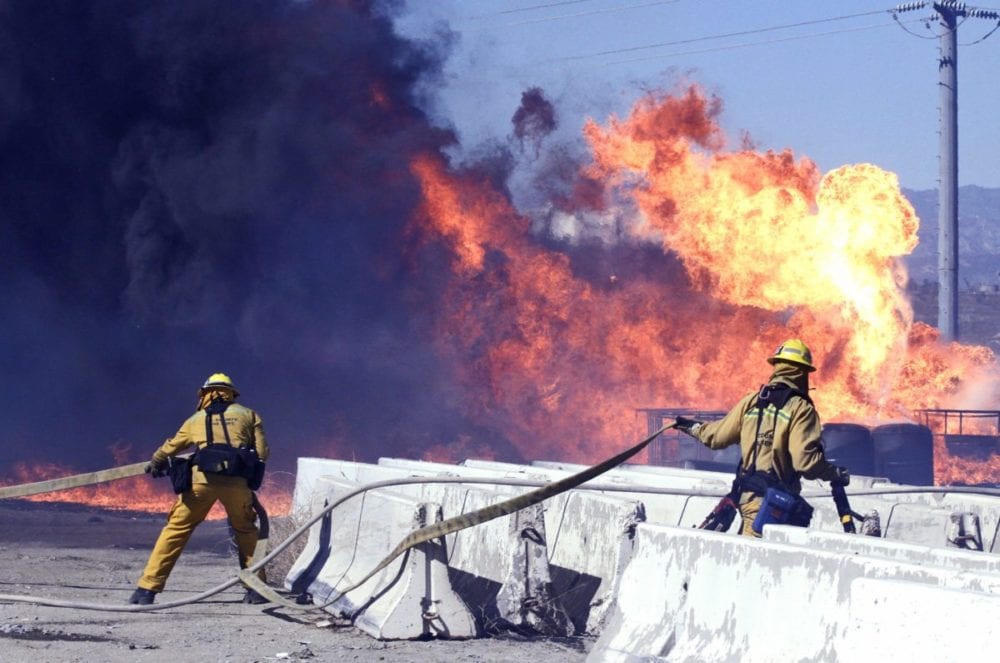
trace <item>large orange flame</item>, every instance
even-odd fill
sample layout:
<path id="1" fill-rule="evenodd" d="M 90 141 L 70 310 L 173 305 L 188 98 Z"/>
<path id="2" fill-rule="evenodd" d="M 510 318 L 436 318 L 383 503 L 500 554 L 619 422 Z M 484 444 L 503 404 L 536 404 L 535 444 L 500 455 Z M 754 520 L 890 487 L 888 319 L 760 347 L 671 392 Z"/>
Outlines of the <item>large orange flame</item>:
<path id="1" fill-rule="evenodd" d="M 454 252 L 454 271 L 439 327 L 440 351 L 460 365 L 475 415 L 501 425 L 524 456 L 594 460 L 635 430 L 634 407 L 661 405 L 721 409 L 767 378 L 765 359 L 785 337 L 805 338 L 818 360 L 815 400 L 826 419 L 870 421 L 912 417 L 915 409 L 926 407 L 997 407 L 999 370 L 991 350 L 940 342 L 936 330 L 914 321 L 905 290 L 907 275 L 900 259 L 916 247 L 918 220 L 893 175 L 869 164 L 841 167 L 822 176 L 809 159 L 796 160 L 790 152 L 724 151 L 725 138 L 715 119 L 721 105 L 693 86 L 674 96 L 648 96 L 637 103 L 626 120 L 612 118 L 603 127 L 590 120 L 583 131 L 594 157 L 581 173 L 581 181 L 601 184 L 601 204 L 628 218 L 632 241 L 660 243 L 665 257 L 680 256 L 689 280 L 661 283 L 642 276 L 600 284 L 576 275 L 566 253 L 544 249 L 531 234 L 531 222 L 485 182 L 449 170 L 437 156 L 419 157 L 411 165 L 422 186 L 425 200 L 414 224 L 430 238 L 442 238 Z"/>

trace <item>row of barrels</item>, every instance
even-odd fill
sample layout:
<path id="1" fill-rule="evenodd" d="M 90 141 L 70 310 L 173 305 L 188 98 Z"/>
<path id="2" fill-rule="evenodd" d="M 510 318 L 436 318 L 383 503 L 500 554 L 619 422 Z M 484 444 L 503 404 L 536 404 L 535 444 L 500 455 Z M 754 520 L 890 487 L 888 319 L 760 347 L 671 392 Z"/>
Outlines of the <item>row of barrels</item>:
<path id="1" fill-rule="evenodd" d="M 853 475 L 884 477 L 895 483 L 915 485 L 934 485 L 934 460 L 933 435 L 928 427 L 911 423 L 894 423 L 871 427 L 850 423 L 828 423 L 823 426 L 823 442 L 827 458 L 836 464 L 846 466 Z M 650 450 L 649 460 L 651 464 L 680 466 L 684 468 L 724 472 L 733 472 L 740 460 L 740 447 L 736 446 L 713 452 L 688 436 L 676 434 L 662 440 Z"/>
<path id="2" fill-rule="evenodd" d="M 918 485 L 934 485 L 934 449 L 932 432 L 928 427 L 909 423 L 886 424 L 869 428 L 863 425 L 848 423 L 830 423 L 823 426 L 823 441 L 827 457 L 831 462 L 848 467 L 851 474 L 884 477 L 895 483 Z"/>

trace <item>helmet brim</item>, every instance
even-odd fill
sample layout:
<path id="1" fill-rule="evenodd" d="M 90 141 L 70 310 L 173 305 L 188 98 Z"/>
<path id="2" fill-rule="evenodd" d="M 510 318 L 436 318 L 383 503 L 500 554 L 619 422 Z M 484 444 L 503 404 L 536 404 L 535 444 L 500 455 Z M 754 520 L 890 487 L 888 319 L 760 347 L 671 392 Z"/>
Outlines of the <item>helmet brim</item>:
<path id="1" fill-rule="evenodd" d="M 809 372 L 814 372 L 817 370 L 815 366 L 800 360 L 782 357 L 769 357 L 767 360 L 769 364 L 774 365 L 778 363 L 788 363 L 802 368 Z"/>
<path id="2" fill-rule="evenodd" d="M 198 396 L 202 397 L 207 393 L 214 390 L 227 390 L 233 393 L 234 398 L 239 396 L 240 393 L 234 386 L 225 384 L 210 384 L 201 387 L 198 391 Z"/>

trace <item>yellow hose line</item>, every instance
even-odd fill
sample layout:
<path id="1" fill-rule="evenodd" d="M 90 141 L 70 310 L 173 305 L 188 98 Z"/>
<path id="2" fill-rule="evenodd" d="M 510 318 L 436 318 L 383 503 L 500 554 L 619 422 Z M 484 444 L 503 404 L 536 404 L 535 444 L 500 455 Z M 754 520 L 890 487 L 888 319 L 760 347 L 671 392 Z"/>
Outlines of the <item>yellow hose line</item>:
<path id="1" fill-rule="evenodd" d="M 321 606 L 301 606 L 290 602 L 253 575 L 301 535 L 305 534 L 313 524 L 346 500 L 358 494 L 383 486 L 435 482 L 435 478 L 411 478 L 378 482 L 364 486 L 344 496 L 317 513 L 262 559 L 257 560 L 234 579 L 187 599 L 148 605 L 115 605 L 74 602 L 30 596 L 0 594 L 0 601 L 11 601 L 58 607 L 119 612 L 149 611 L 174 607 L 198 601 L 225 590 L 241 581 L 274 602 L 284 606 L 307 610 L 321 609 L 345 594 L 363 584 L 383 569 L 402 553 L 416 545 L 514 512 L 533 505 L 578 486 L 621 464 L 642 450 L 664 431 L 675 426 L 671 424 L 660 429 L 629 449 L 605 461 L 573 475 L 551 483 L 544 483 L 536 490 L 467 514 L 463 514 L 412 532 L 363 579 L 342 591 L 335 597 Z M 484 483 L 481 481 L 450 477 L 441 482 Z M 538 483 L 525 481 L 521 485 Z M 77 478 L 67 476 L 63 481 Z M 507 483 L 517 484 L 516 480 Z"/>
<path id="2" fill-rule="evenodd" d="M 467 477 L 409 477 L 379 481 L 364 485 L 343 495 L 316 513 L 266 555 L 258 559 L 255 553 L 254 563 L 235 577 L 221 584 L 189 597 L 152 605 L 104 604 L 77 602 L 22 595 L 0 594 L 0 601 L 28 603 L 55 607 L 116 612 L 144 612 L 168 609 L 191 604 L 208 598 L 242 582 L 278 605 L 299 610 L 313 610 L 325 607 L 345 594 L 363 584 L 408 549 L 419 544 L 517 511 L 576 487 L 617 466 L 643 449 L 670 426 L 666 426 L 626 451 L 576 474 L 551 483 L 528 479 Z M 538 487 L 533 491 L 470 513 L 457 516 L 412 532 L 361 581 L 337 593 L 335 597 L 321 606 L 305 606 L 292 603 L 254 575 L 320 520 L 347 500 L 372 490 L 396 486 L 434 483 L 447 484 L 476 484 Z M 850 496 L 866 496 L 904 494 L 967 494 L 1000 497 L 1000 489 L 974 486 L 948 486 L 926 487 L 898 486 L 855 490 L 850 492 Z M 91 483 L 142 473 L 143 463 L 108 470 L 19 486 L 8 487 L 0 490 L 16 490 L 74 480 L 73 484 L 10 495 L 0 492 L 0 496 L 11 497 L 85 485 L 84 477 L 101 477 Z M 695 491 L 623 484 L 590 484 L 585 490 L 719 498 L 729 491 Z M 808 491 L 802 497 L 820 497 L 828 493 Z M 133 471 L 114 478 L 111 473 L 127 470 Z"/>
<path id="3" fill-rule="evenodd" d="M 140 475 L 144 473 L 146 462 L 141 462 L 99 471 L 69 476 L 20 485 L 0 487 L 0 500 L 24 497 L 96 484 Z"/>
<path id="4" fill-rule="evenodd" d="M 246 569 L 239 574 L 242 582 L 273 602 L 288 608 L 306 611 L 324 609 L 345 595 L 363 585 L 408 550 L 416 546 L 524 509 L 578 486 L 618 466 L 641 451 L 664 431 L 673 428 L 676 424 L 669 424 L 659 429 L 631 448 L 581 472 L 544 485 L 535 490 L 483 508 L 456 516 L 415 530 L 408 535 L 366 575 L 358 581 L 343 589 L 336 591 L 332 598 L 321 604 L 313 605 L 299 605 L 286 600 Z"/>
<path id="5" fill-rule="evenodd" d="M 546 482 L 535 480 L 498 477 L 494 478 L 472 477 L 432 477 L 409 477 L 379 481 L 364 485 L 342 496 L 315 514 L 281 542 L 264 557 L 258 560 L 241 573 L 250 574 L 261 569 L 329 513 L 351 498 L 372 490 L 404 485 L 431 484 L 505 485 L 510 486 L 537 487 L 546 486 Z M 109 604 L 76 602 L 28 595 L 0 594 L 0 602 L 15 602 L 76 609 L 115 612 L 149 612 L 185 606 L 211 597 L 240 583 L 242 578 L 236 576 L 203 592 L 183 598 L 150 605 Z M 874 488 L 852 491 L 849 496 L 867 496 L 909 494 L 967 494 L 1000 497 L 1000 489 L 986 487 L 964 486 L 952 486 L 940 487 L 919 487 Z M 620 492 L 697 497 L 720 498 L 728 494 L 728 490 L 712 491 L 693 491 L 686 489 L 671 489 L 625 484 L 591 484 L 582 489 L 597 492 Z M 822 492 L 804 492 L 802 497 L 820 497 L 829 495 Z M 282 598 L 281 605 L 290 605 L 289 600 Z M 295 605 L 295 609 L 304 609 L 302 605 Z M 268 587 L 269 592 L 276 594 L 272 588 Z M 254 588 L 255 582 L 249 585 Z"/>

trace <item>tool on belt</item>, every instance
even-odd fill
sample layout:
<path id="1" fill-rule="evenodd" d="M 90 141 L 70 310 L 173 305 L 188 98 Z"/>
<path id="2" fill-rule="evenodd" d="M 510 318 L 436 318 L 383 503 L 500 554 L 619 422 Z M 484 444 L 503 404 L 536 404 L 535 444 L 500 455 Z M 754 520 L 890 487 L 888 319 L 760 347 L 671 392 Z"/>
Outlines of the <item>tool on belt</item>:
<path id="1" fill-rule="evenodd" d="M 698 527 L 701 529 L 724 532 L 728 531 L 732 524 L 738 511 L 738 507 L 731 494 L 722 498 L 705 519 Z"/>
<path id="2" fill-rule="evenodd" d="M 839 518 L 845 533 L 856 533 L 855 520 L 865 521 L 865 517 L 858 514 L 851 509 L 846 493 L 844 484 L 839 481 L 832 481 L 831 486 L 832 494 L 836 507 Z"/>

